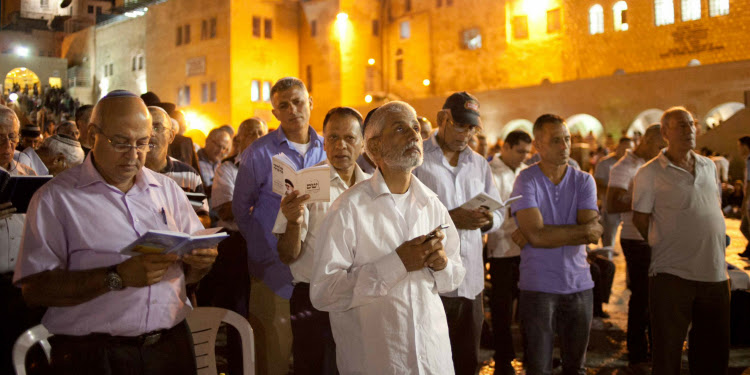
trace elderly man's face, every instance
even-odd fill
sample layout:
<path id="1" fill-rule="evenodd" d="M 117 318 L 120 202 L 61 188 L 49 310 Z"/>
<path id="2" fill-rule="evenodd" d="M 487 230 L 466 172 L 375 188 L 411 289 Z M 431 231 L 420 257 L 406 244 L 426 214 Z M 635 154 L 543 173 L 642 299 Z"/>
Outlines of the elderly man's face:
<path id="1" fill-rule="evenodd" d="M 210 161 L 217 162 L 226 157 L 229 152 L 231 148 L 232 142 L 230 135 L 224 131 L 216 131 L 212 137 L 207 138 L 205 146 L 204 151 Z"/>
<path id="2" fill-rule="evenodd" d="M 571 137 L 567 125 L 563 124 L 549 123 L 543 125 L 542 131 L 537 134 L 533 142 L 534 146 L 538 151 L 542 160 L 555 165 L 566 165 L 569 158 L 571 143 Z"/>
<path id="3" fill-rule="evenodd" d="M 310 114 L 312 107 L 312 98 L 310 98 L 306 90 L 299 87 L 294 87 L 280 92 L 275 93 L 272 98 L 273 109 L 272 112 L 276 118 L 280 121 L 281 128 L 287 133 L 296 132 L 308 126 L 309 122 Z"/>
<path id="4" fill-rule="evenodd" d="M 347 171 L 352 168 L 363 151 L 363 141 L 360 124 L 356 118 L 350 115 L 334 115 L 329 120 L 325 127 L 324 134 L 324 147 L 329 161 L 336 170 L 342 170 Z"/>
<path id="5" fill-rule="evenodd" d="M 154 144 L 154 148 L 148 152 L 146 159 L 146 166 L 152 169 L 160 165 L 167 159 L 168 147 L 174 139 L 175 133 L 172 127 L 171 119 L 164 113 L 158 110 L 149 108 L 149 112 L 152 118 L 152 134 L 149 142 Z"/>
<path id="6" fill-rule="evenodd" d="M 13 158 L 15 149 L 19 140 L 19 132 L 20 128 L 18 122 L 12 117 L 0 112 L 0 167 L 7 169 L 9 169 L 10 163 Z"/>
<path id="7" fill-rule="evenodd" d="M 406 170 L 410 170 L 422 164 L 423 158 L 423 145 L 420 133 L 420 126 L 415 115 L 411 112 L 404 108 L 401 112 L 391 112 L 386 116 L 384 129 L 378 140 L 380 144 L 380 157 L 385 165 L 393 169 Z"/>
<path id="8" fill-rule="evenodd" d="M 97 104 L 97 110 L 102 112 L 96 116 L 95 115 L 89 130 L 95 133 L 95 139 L 92 151 L 97 169 L 105 180 L 109 183 L 115 185 L 125 184 L 132 180 L 144 165 L 149 146 L 152 130 L 152 119 L 146 107 L 138 97 L 125 97 L 105 99 Z M 129 146 L 136 146 L 142 150 L 138 150 Z"/>
<path id="9" fill-rule="evenodd" d="M 239 153 L 241 153 L 248 147 L 256 140 L 265 135 L 268 132 L 261 122 L 254 122 L 249 125 L 241 126 L 236 137 L 238 139 Z"/>
<path id="10" fill-rule="evenodd" d="M 670 117 L 668 122 L 661 129 L 663 136 L 669 144 L 669 148 L 684 152 L 694 149 L 696 144 L 696 130 L 693 118 L 688 112 L 678 112 Z"/>

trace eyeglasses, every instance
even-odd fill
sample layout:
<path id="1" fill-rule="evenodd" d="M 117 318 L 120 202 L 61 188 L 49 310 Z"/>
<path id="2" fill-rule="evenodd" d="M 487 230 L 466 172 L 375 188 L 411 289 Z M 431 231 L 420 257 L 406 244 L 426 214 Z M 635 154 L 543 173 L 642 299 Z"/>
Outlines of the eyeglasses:
<path id="1" fill-rule="evenodd" d="M 98 127 L 96 127 L 98 133 L 104 137 L 113 148 L 116 152 L 121 153 L 129 152 L 131 149 L 135 149 L 137 152 L 141 153 L 153 150 L 155 145 L 150 143 L 146 143 L 133 145 L 128 143 L 122 143 L 116 142 L 112 139 L 104 134 Z"/>
<path id="2" fill-rule="evenodd" d="M 451 119 L 447 119 L 449 123 L 456 132 L 460 133 L 464 133 L 469 132 L 470 135 L 474 135 L 478 133 L 482 130 L 481 126 L 477 125 L 465 124 L 455 122 Z"/>
<path id="3" fill-rule="evenodd" d="M 160 124 L 157 126 L 153 126 L 153 132 L 158 133 L 163 133 L 170 129 Z"/>
<path id="4" fill-rule="evenodd" d="M 0 135 L 0 144 L 4 144 L 7 142 L 13 143 L 17 143 L 18 141 L 18 135 L 11 133 L 12 134 L 4 135 Z"/>

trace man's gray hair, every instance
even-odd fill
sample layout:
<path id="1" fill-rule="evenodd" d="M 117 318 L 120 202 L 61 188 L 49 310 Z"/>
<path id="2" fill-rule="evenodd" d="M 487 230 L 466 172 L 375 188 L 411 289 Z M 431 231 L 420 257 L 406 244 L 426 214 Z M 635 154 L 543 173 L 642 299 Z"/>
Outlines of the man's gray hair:
<path id="1" fill-rule="evenodd" d="M 255 124 L 259 124 L 266 132 L 268 129 L 267 124 L 263 120 L 258 117 L 252 117 L 242 121 L 238 127 L 238 133 L 244 128 Z"/>
<path id="2" fill-rule="evenodd" d="M 63 154 L 65 157 L 69 165 L 74 166 L 80 164 L 84 161 L 84 154 L 80 142 L 77 141 L 65 136 L 59 135 L 53 135 L 53 136 L 46 138 L 43 142 L 40 148 L 44 149 L 51 155 Z"/>
<path id="3" fill-rule="evenodd" d="M 666 110 L 663 114 L 660 120 L 660 124 L 664 127 L 668 127 L 670 119 L 671 119 L 680 113 L 687 113 L 691 118 L 695 118 L 694 117 L 691 112 L 682 106 L 675 106 Z"/>
<path id="4" fill-rule="evenodd" d="M 153 112 L 155 112 L 159 113 L 162 117 L 162 125 L 169 128 L 174 130 L 175 129 L 174 124 L 172 121 L 174 121 L 164 109 L 160 107 L 156 106 L 147 106 L 148 110 L 152 113 L 152 122 L 153 120 Z"/>
<path id="5" fill-rule="evenodd" d="M 19 133 L 20 131 L 20 123 L 19 119 L 14 110 L 6 106 L 0 105 L 0 121 L 5 121 L 9 120 L 19 127 Z"/>
<path id="6" fill-rule="evenodd" d="M 303 81 L 295 77 L 285 77 L 280 79 L 275 83 L 271 89 L 270 95 L 271 99 L 276 93 L 290 89 L 295 87 L 300 88 L 306 92 L 308 91 Z"/>
<path id="7" fill-rule="evenodd" d="M 371 160 L 375 161 L 380 154 L 380 151 L 378 145 L 381 143 L 376 140 L 382 133 L 386 125 L 386 119 L 388 115 L 405 111 L 411 112 L 415 118 L 417 117 L 415 109 L 406 102 L 398 101 L 392 101 L 380 107 L 374 112 L 369 120 L 368 120 L 364 135 L 365 141 L 365 150 L 368 156 Z"/>

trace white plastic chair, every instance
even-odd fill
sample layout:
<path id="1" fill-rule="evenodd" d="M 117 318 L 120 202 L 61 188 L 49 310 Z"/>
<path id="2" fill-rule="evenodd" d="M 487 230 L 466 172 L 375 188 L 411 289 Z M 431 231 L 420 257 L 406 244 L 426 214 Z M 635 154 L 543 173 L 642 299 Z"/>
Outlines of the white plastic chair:
<path id="1" fill-rule="evenodd" d="M 34 344 L 39 343 L 41 346 L 49 362 L 50 358 L 51 347 L 47 339 L 52 336 L 43 325 L 40 324 L 29 329 L 19 336 L 14 345 L 12 353 L 14 367 L 17 375 L 26 375 L 25 361 L 27 352 Z"/>
<path id="2" fill-rule="evenodd" d="M 255 375 L 255 354 L 253 330 L 246 318 L 232 311 L 220 308 L 210 307 L 199 307 L 192 310 L 186 319 L 192 332 L 194 344 L 196 363 L 199 375 L 217 375 L 215 356 L 215 345 L 217 333 L 221 322 L 227 323 L 237 329 L 241 338 L 243 358 L 243 375 Z"/>

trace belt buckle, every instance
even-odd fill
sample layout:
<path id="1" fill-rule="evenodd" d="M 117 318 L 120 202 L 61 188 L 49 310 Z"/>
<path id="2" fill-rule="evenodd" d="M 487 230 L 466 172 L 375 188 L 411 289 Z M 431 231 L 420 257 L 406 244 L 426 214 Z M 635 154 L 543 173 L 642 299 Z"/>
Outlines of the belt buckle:
<path id="1" fill-rule="evenodd" d="M 157 343 L 160 339 L 162 335 L 161 331 L 156 333 L 148 334 L 143 337 L 142 340 L 142 345 L 145 346 L 150 346 Z"/>

